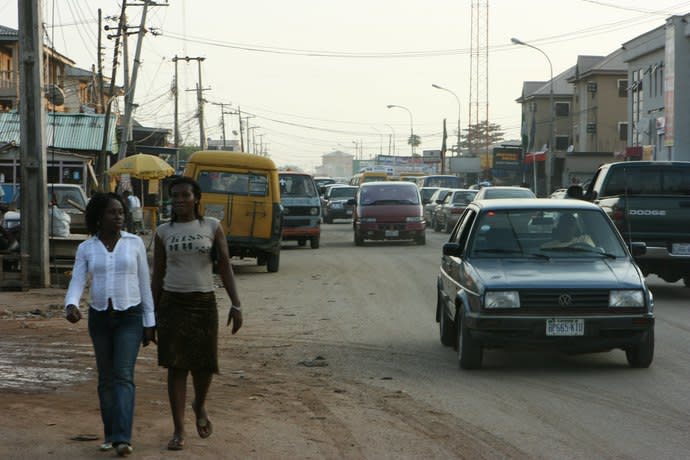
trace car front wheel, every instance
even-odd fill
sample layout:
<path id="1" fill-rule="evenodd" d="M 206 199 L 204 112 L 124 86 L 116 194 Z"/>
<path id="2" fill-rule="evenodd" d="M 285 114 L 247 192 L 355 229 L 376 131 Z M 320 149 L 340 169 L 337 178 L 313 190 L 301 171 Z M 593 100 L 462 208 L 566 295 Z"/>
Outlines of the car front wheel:
<path id="1" fill-rule="evenodd" d="M 361 246 L 364 244 L 364 240 L 355 229 L 354 234 L 354 242 L 356 246 Z"/>
<path id="2" fill-rule="evenodd" d="M 651 364 L 653 360 L 654 350 L 654 330 L 650 329 L 639 343 L 632 347 L 626 350 L 626 356 L 629 366 L 635 368 L 648 368 Z"/>
<path id="3" fill-rule="evenodd" d="M 459 319 L 459 323 L 457 326 L 457 347 L 458 359 L 460 368 L 468 370 L 481 368 L 482 363 L 483 351 L 481 345 L 469 335 L 469 330 L 464 319 L 464 316 L 459 313 L 455 316 Z"/>

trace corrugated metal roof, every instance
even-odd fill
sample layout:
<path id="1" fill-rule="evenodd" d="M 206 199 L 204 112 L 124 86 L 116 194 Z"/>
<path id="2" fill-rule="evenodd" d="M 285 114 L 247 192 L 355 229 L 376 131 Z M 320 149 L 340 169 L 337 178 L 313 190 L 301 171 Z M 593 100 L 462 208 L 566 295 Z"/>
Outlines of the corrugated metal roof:
<path id="1" fill-rule="evenodd" d="M 46 118 L 47 122 L 46 144 L 50 147 L 68 150 L 100 151 L 102 145 L 105 115 L 99 114 L 64 113 L 48 113 Z M 19 114 L 15 112 L 0 112 L 0 142 L 6 142 L 15 141 L 19 146 L 20 140 Z M 116 128 L 115 121 L 112 117 L 109 123 L 108 143 L 105 150 L 113 153 Z"/>

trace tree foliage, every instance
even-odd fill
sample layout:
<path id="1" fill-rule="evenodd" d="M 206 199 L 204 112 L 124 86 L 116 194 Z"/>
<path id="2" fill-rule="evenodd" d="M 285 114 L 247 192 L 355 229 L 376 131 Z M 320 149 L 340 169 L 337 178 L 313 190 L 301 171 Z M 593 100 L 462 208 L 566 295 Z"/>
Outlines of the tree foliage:
<path id="1" fill-rule="evenodd" d="M 498 124 L 491 123 L 483 121 L 473 125 L 468 125 L 461 137 L 461 148 L 468 150 L 470 154 L 481 154 L 487 152 L 490 145 L 498 143 L 504 140 L 504 133 Z"/>
<path id="2" fill-rule="evenodd" d="M 408 145 L 410 145 L 414 147 L 418 147 L 421 143 L 421 137 L 415 134 L 408 137 Z"/>

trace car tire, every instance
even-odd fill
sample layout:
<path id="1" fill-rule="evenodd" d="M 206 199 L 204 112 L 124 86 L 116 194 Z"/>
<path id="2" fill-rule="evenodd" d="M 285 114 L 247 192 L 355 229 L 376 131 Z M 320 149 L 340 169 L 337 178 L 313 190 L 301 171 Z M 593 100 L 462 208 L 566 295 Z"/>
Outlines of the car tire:
<path id="1" fill-rule="evenodd" d="M 436 232 L 440 232 L 442 228 L 441 225 L 441 224 L 437 218 L 434 218 L 433 225 L 433 230 Z"/>
<path id="2" fill-rule="evenodd" d="M 444 225 L 444 229 L 445 233 L 451 233 L 452 229 L 453 228 L 449 225 L 449 221 L 447 220 L 446 220 Z"/>
<path id="3" fill-rule="evenodd" d="M 437 289 L 437 307 L 439 323 L 439 328 L 440 340 L 443 346 L 453 346 L 455 341 L 456 333 L 453 326 L 452 322 L 450 322 L 446 313 L 443 303 L 441 293 Z"/>
<path id="4" fill-rule="evenodd" d="M 628 363 L 630 367 L 637 368 L 648 368 L 651 364 L 653 360 L 654 350 L 654 329 L 650 329 L 647 333 L 645 333 L 642 340 L 634 346 L 625 350 Z"/>
<path id="5" fill-rule="evenodd" d="M 280 258 L 280 253 L 278 252 L 276 253 L 270 254 L 267 259 L 267 270 L 269 273 L 273 273 L 278 272 L 279 268 Z"/>
<path id="6" fill-rule="evenodd" d="M 312 249 L 318 249 L 320 244 L 320 237 L 312 237 L 310 241 L 311 250 Z"/>
<path id="7" fill-rule="evenodd" d="M 687 275 L 683 277 L 683 280 L 685 287 L 690 287 L 690 275 Z"/>
<path id="8" fill-rule="evenodd" d="M 469 331 L 464 320 L 464 316 L 459 313 L 455 316 L 459 319 L 459 323 L 457 326 L 457 340 L 456 344 L 458 357 L 459 367 L 466 370 L 476 369 L 480 369 L 482 364 L 483 352 L 481 344 L 479 343 L 470 336 Z"/>
<path id="9" fill-rule="evenodd" d="M 306 245 L 306 241 L 305 239 L 301 239 L 299 240 L 298 241 L 298 246 L 303 247 Z"/>
<path id="10" fill-rule="evenodd" d="M 326 215 L 324 218 L 324 222 L 328 224 L 332 224 L 333 223 L 333 219 L 330 215 Z"/>
<path id="11" fill-rule="evenodd" d="M 354 242 L 356 246 L 362 246 L 364 243 L 364 239 L 360 236 L 356 230 L 354 232 Z"/>
<path id="12" fill-rule="evenodd" d="M 267 265 L 267 257 L 263 255 L 261 255 L 257 257 L 257 266 L 262 266 Z"/>
<path id="13" fill-rule="evenodd" d="M 417 245 L 425 245 L 426 243 L 426 237 L 425 233 L 421 233 L 416 236 L 414 240 Z"/>

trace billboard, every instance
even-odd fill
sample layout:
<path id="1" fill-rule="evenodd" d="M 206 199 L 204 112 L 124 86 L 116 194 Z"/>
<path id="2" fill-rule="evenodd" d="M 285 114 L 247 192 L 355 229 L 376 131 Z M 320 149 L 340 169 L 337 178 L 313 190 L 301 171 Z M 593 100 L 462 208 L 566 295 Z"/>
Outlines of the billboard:
<path id="1" fill-rule="evenodd" d="M 465 156 L 458 157 L 450 157 L 450 173 L 478 173 L 482 171 L 481 162 L 480 157 Z"/>

